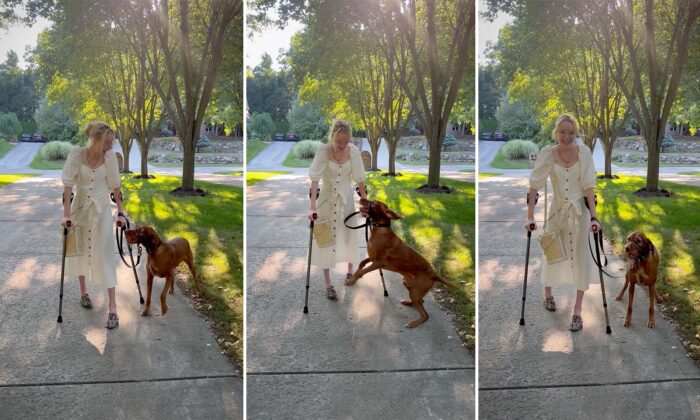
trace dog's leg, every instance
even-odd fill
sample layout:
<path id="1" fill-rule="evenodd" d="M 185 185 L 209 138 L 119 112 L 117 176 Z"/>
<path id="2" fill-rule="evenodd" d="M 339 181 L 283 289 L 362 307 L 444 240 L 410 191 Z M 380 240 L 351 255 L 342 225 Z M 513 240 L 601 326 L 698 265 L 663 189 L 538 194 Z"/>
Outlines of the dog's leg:
<path id="1" fill-rule="evenodd" d="M 161 310 L 161 315 L 165 315 L 168 310 L 168 306 L 166 300 L 167 293 L 169 289 L 174 283 L 174 272 L 170 272 L 166 278 L 166 280 L 160 296 Z"/>
<path id="2" fill-rule="evenodd" d="M 649 288 L 649 301 L 648 320 L 647 324 L 648 328 L 654 328 L 655 326 L 654 309 L 655 311 L 656 293 L 655 284 L 652 284 Z"/>
<path id="3" fill-rule="evenodd" d="M 141 313 L 142 316 L 150 316 L 151 295 L 153 283 L 154 276 L 151 272 L 147 273 L 147 296 L 145 306 Z"/>
<path id="4" fill-rule="evenodd" d="M 631 321 L 633 304 L 635 287 L 635 283 L 630 282 L 629 289 L 629 295 L 627 313 L 624 322 L 623 326 L 627 327 L 630 325 Z"/>
<path id="5" fill-rule="evenodd" d="M 423 305 L 423 298 L 430 288 L 425 288 L 421 289 L 414 287 L 409 290 L 409 295 L 411 299 L 412 306 L 418 310 L 420 317 L 419 319 L 411 321 L 405 325 L 408 328 L 414 328 L 421 324 L 429 319 L 429 316 L 425 309 Z"/>
<path id="6" fill-rule="evenodd" d="M 359 265 L 357 269 L 357 271 L 361 270 L 365 267 L 367 263 L 371 262 L 371 259 L 369 258 L 365 258 L 367 259 L 362 260 Z"/>
<path id="7" fill-rule="evenodd" d="M 402 283 L 409 293 L 409 298 L 411 295 L 411 291 L 412 287 L 410 287 L 405 276 L 404 276 L 402 280 Z M 413 306 L 411 299 L 404 299 L 400 300 L 400 303 L 407 306 Z"/>
<path id="8" fill-rule="evenodd" d="M 366 274 L 370 272 L 378 269 L 384 267 L 378 263 L 373 261 L 369 266 L 362 269 L 358 269 L 351 278 L 345 281 L 345 286 L 351 286 L 355 284 L 358 280 L 360 278 Z"/>
<path id="9" fill-rule="evenodd" d="M 201 290 L 199 284 L 199 279 L 197 278 L 195 265 L 194 264 L 194 260 L 191 248 L 188 247 L 187 252 L 187 257 L 185 261 L 193 277 L 193 278 L 197 292 L 201 292 Z"/>
<path id="10" fill-rule="evenodd" d="M 622 288 L 617 295 L 616 294 L 615 300 L 618 301 L 622 300 L 625 291 L 630 283 L 629 278 L 629 271 L 625 276 L 625 282 Z"/>

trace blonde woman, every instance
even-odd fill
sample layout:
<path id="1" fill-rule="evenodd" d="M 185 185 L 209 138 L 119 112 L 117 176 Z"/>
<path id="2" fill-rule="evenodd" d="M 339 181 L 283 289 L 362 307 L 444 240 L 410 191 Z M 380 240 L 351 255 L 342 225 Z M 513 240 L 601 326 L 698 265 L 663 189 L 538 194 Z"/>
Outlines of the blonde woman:
<path id="1" fill-rule="evenodd" d="M 317 226 L 325 224 L 329 229 L 333 239 L 332 244 L 319 246 L 314 238 L 312 246 L 312 265 L 322 268 L 323 272 L 327 299 L 337 300 L 337 295 L 330 278 L 330 269 L 340 262 L 348 262 L 346 280 L 353 275 L 353 265 L 359 261 L 358 231 L 347 229 L 344 224 L 344 219 L 355 210 L 352 182 L 359 187 L 361 197 L 366 198 L 364 166 L 361 159 L 360 150 L 350 142 L 351 132 L 349 124 L 339 119 L 334 121 L 330 129 L 328 143 L 319 146 L 310 169 L 311 188 L 310 201 L 310 220 L 317 213 Z M 319 181 L 321 185 L 320 195 L 316 197 Z M 357 225 L 357 220 L 349 220 L 349 225 Z"/>
<path id="2" fill-rule="evenodd" d="M 91 310 L 92 305 L 87 286 L 106 288 L 108 293 L 108 317 L 106 328 L 112 329 L 118 327 L 119 321 L 115 296 L 115 288 L 117 283 L 112 228 L 113 218 L 111 206 L 110 193 L 114 193 L 119 219 L 124 222 L 124 214 L 120 191 L 120 178 L 116 153 L 111 150 L 115 139 L 115 132 L 106 124 L 99 122 L 87 124 L 85 132 L 89 139 L 87 147 L 72 149 L 64 165 L 62 177 L 64 187 L 63 194 L 63 225 L 77 226 L 83 251 L 78 255 L 66 258 L 66 274 L 79 277 L 81 306 Z M 75 194 L 71 204 L 71 193 L 75 186 Z"/>
<path id="3" fill-rule="evenodd" d="M 596 211 L 594 203 L 594 190 L 596 178 L 591 151 L 586 145 L 577 142 L 578 126 L 576 119 L 572 115 L 564 114 L 557 119 L 552 135 L 557 144 L 541 148 L 535 166 L 529 178 L 530 188 L 528 194 L 527 222 L 526 229 L 536 228 L 534 217 L 535 198 L 538 190 L 546 186 L 547 178 L 551 179 L 553 195 L 549 209 L 546 229 L 547 233 L 557 231 L 566 251 L 566 260 L 551 264 L 544 260 L 541 274 L 545 296 L 544 307 L 550 311 L 555 311 L 556 307 L 551 286 L 558 284 L 572 284 L 577 290 L 570 331 L 578 331 L 584 326 L 581 314 L 583 296 L 591 281 L 595 281 L 595 263 L 590 253 L 588 241 L 589 231 L 598 232 L 601 227 L 596 217 Z M 590 209 L 585 206 L 584 198 L 591 204 Z"/>

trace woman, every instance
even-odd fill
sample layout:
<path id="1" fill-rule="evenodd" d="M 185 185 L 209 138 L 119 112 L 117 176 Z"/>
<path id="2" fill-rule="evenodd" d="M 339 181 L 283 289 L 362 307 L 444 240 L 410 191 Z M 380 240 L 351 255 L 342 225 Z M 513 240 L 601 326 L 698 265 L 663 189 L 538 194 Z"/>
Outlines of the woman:
<path id="1" fill-rule="evenodd" d="M 528 204 L 526 229 L 536 229 L 534 218 L 535 198 L 538 190 L 544 187 L 549 176 L 553 187 L 553 196 L 546 225 L 546 233 L 557 231 L 568 257 L 562 261 L 550 264 L 545 261 L 541 273 L 545 297 L 544 307 L 550 311 L 555 311 L 556 307 L 552 293 L 552 286 L 558 284 L 572 284 L 577 290 L 570 331 L 579 331 L 583 325 L 581 314 L 582 299 L 590 281 L 595 279 L 595 263 L 590 254 L 588 242 L 588 230 L 595 232 L 600 231 L 600 224 L 596 217 L 596 210 L 594 204 L 587 210 L 584 198 L 590 203 L 594 203 L 594 190 L 596 178 L 591 152 L 587 146 L 576 142 L 578 130 L 576 119 L 570 115 L 564 114 L 557 119 L 552 135 L 557 145 L 542 147 L 529 180 Z"/>
<path id="2" fill-rule="evenodd" d="M 314 213 L 318 215 L 315 228 L 316 233 L 325 228 L 328 240 L 318 244 L 316 236 L 313 241 L 311 265 L 323 268 L 327 299 L 337 300 L 337 294 L 330 279 L 330 268 L 341 262 L 348 262 L 346 280 L 353 275 L 353 266 L 359 259 L 358 231 L 347 229 L 344 225 L 345 217 L 355 211 L 352 181 L 358 185 L 361 197 L 366 198 L 364 169 L 359 150 L 356 146 L 349 144 L 351 131 L 348 123 L 339 119 L 334 121 L 331 127 L 328 144 L 319 145 L 310 170 L 311 187 L 310 202 L 310 220 Z M 318 182 L 321 181 L 321 191 L 317 201 Z M 357 224 L 353 218 L 349 223 L 353 226 Z"/>
<path id="3" fill-rule="evenodd" d="M 113 215 L 111 210 L 110 191 L 114 194 L 120 220 L 123 224 L 125 216 L 121 199 L 119 169 L 115 152 L 111 150 L 115 139 L 115 132 L 106 124 L 98 122 L 88 124 L 85 132 L 89 139 L 87 147 L 72 149 L 63 168 L 63 225 L 68 224 L 77 227 L 78 243 L 82 244 L 82 252 L 78 255 L 66 258 L 66 271 L 68 275 L 78 276 L 80 285 L 80 305 L 91 310 L 92 304 L 85 281 L 92 286 L 108 288 L 108 317 L 106 328 L 118 328 L 119 322 L 115 297 L 115 287 L 117 283 L 112 230 Z M 76 191 L 71 204 L 71 193 L 75 185 Z"/>

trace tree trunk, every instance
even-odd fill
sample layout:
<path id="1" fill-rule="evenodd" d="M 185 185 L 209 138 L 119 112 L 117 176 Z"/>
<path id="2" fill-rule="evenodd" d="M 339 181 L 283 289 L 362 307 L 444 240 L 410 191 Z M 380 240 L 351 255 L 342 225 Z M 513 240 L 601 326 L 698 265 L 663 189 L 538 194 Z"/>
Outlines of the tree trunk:
<path id="1" fill-rule="evenodd" d="M 183 164 L 182 187 L 182 191 L 190 191 L 194 190 L 195 151 L 198 138 L 198 131 L 199 126 L 193 121 L 187 124 L 184 135 L 181 139 L 183 150 Z"/>
<path id="2" fill-rule="evenodd" d="M 379 138 L 374 141 L 373 141 L 368 138 L 368 142 L 370 146 L 370 151 L 372 155 L 371 158 L 371 170 L 374 171 L 378 171 L 378 153 L 380 146 L 381 142 L 381 138 Z"/>
<path id="3" fill-rule="evenodd" d="M 389 164 L 388 175 L 393 176 L 397 175 L 395 167 L 396 153 L 397 148 L 398 144 L 398 140 L 393 138 L 391 142 L 387 141 L 389 156 Z"/>
<path id="4" fill-rule="evenodd" d="M 129 161 L 129 157 L 133 144 L 133 139 L 125 140 L 120 138 L 119 143 L 122 149 L 123 153 L 123 164 L 122 173 L 130 173 Z"/>
<path id="5" fill-rule="evenodd" d="M 437 125 L 436 130 L 429 130 L 434 137 L 428 137 L 429 143 L 429 151 L 430 153 L 429 157 L 428 180 L 428 187 L 433 188 L 439 188 L 440 183 L 441 152 L 447 125 L 441 121 Z"/>
<path id="6" fill-rule="evenodd" d="M 612 143 L 608 141 L 601 141 L 604 147 L 605 161 L 605 165 L 604 178 L 612 178 L 612 154 L 613 150 Z"/>
<path id="7" fill-rule="evenodd" d="M 141 155 L 141 161 L 140 174 L 141 178 L 149 178 L 148 169 L 148 159 L 149 143 L 148 139 L 144 140 L 139 140 L 139 148 Z"/>
<path id="8" fill-rule="evenodd" d="M 661 143 L 663 139 L 663 134 L 664 126 L 658 126 L 651 134 L 650 132 L 650 137 L 647 143 L 648 153 L 647 169 L 646 192 L 654 192 L 658 191 L 660 160 Z"/>

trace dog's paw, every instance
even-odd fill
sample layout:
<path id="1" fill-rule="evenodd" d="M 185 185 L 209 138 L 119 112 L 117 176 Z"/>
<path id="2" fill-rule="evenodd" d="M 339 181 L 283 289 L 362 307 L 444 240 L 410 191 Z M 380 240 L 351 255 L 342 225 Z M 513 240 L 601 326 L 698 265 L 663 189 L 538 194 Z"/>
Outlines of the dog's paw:
<path id="1" fill-rule="evenodd" d="M 630 323 L 631 325 L 631 320 L 626 318 L 624 321 L 623 326 L 625 327 L 629 327 Z"/>
<path id="2" fill-rule="evenodd" d="M 618 301 L 622 300 L 623 296 L 622 294 L 618 294 L 615 298 L 616 301 Z"/>
<path id="3" fill-rule="evenodd" d="M 419 319 L 417 320 L 415 320 L 411 321 L 405 325 L 405 327 L 410 328 L 414 328 L 423 323 L 423 320 Z"/>
<path id="4" fill-rule="evenodd" d="M 174 286 L 172 286 L 171 288 L 170 286 L 169 293 L 171 295 L 175 294 L 174 293 Z"/>
<path id="5" fill-rule="evenodd" d="M 648 320 L 647 325 L 648 328 L 654 328 L 655 326 L 655 320 L 651 319 L 652 320 Z"/>
<path id="6" fill-rule="evenodd" d="M 168 311 L 168 305 L 166 304 L 162 304 L 161 307 L 161 315 L 165 315 Z"/>
<path id="7" fill-rule="evenodd" d="M 145 316 L 150 316 L 150 312 L 149 308 L 144 308 L 141 312 L 141 316 L 147 317 Z"/>
<path id="8" fill-rule="evenodd" d="M 352 286 L 356 283 L 358 279 L 354 276 L 345 281 L 344 284 L 347 286 Z"/>
<path id="9" fill-rule="evenodd" d="M 413 306 L 413 304 L 411 300 L 407 299 L 403 299 L 399 302 L 402 304 L 408 306 Z"/>

